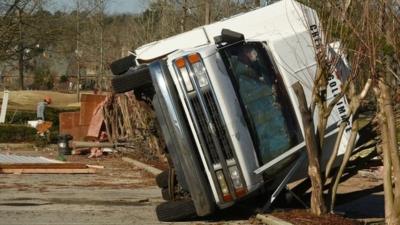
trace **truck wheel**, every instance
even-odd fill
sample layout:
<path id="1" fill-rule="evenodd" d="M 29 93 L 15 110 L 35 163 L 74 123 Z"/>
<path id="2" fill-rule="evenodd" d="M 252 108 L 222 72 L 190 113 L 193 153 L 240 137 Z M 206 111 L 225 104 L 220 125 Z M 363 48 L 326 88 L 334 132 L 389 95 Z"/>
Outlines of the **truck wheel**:
<path id="1" fill-rule="evenodd" d="M 113 74 L 116 75 L 120 75 L 126 72 L 130 67 L 135 66 L 135 56 L 131 55 L 128 56 L 115 61 L 110 64 L 110 68 Z"/>
<path id="2" fill-rule="evenodd" d="M 167 201 L 171 201 L 172 200 L 172 196 L 170 195 L 169 190 L 168 188 L 162 188 L 161 190 L 162 198 Z"/>
<path id="3" fill-rule="evenodd" d="M 181 200 L 177 201 L 174 201 L 164 202 L 157 206 L 156 208 L 156 212 L 157 216 L 160 221 L 168 222 L 177 221 L 187 220 L 192 218 L 196 216 L 196 210 L 194 204 L 192 200 Z"/>
<path id="4" fill-rule="evenodd" d="M 117 76 L 112 79 L 112 85 L 114 92 L 118 93 L 122 93 L 130 91 L 152 83 L 152 82 L 148 67 L 141 67 L 135 70 L 128 70 L 128 72 L 124 74 Z"/>
<path id="5" fill-rule="evenodd" d="M 168 182 L 169 176 L 169 172 L 168 170 L 164 170 L 164 171 L 156 176 L 155 181 L 156 179 L 156 184 L 161 188 L 168 189 Z"/>

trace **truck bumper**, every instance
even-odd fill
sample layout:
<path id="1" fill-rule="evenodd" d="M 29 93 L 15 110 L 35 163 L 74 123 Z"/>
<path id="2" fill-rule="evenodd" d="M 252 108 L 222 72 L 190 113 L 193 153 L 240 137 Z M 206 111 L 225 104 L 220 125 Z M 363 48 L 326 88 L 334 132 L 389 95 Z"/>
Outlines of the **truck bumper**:
<path id="1" fill-rule="evenodd" d="M 196 152 L 196 148 L 192 140 L 191 134 L 184 116 L 183 110 L 174 84 L 166 66 L 161 60 L 153 63 L 149 66 L 156 94 L 153 100 L 153 104 L 161 127 L 162 133 L 164 137 L 172 160 L 177 171 L 178 181 L 181 181 L 183 187 L 188 189 L 194 202 L 197 214 L 201 216 L 209 215 L 215 211 L 215 202 L 212 196 L 211 189 L 201 166 L 199 157 Z"/>

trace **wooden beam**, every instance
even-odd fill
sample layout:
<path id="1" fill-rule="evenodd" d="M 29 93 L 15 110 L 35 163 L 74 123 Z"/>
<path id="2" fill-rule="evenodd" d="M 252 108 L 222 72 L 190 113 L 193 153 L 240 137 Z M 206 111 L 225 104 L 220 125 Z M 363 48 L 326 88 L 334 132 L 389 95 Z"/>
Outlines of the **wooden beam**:
<path id="1" fill-rule="evenodd" d="M 143 163 L 133 159 L 126 157 L 122 157 L 122 160 L 127 162 L 131 163 L 137 167 L 143 169 L 148 172 L 156 176 L 157 175 L 161 173 L 162 171 L 154 167 Z"/>
<path id="2" fill-rule="evenodd" d="M 23 163 L 19 164 L 0 164 L 0 169 L 88 169 L 87 165 L 80 163 Z"/>
<path id="3" fill-rule="evenodd" d="M 96 170 L 92 168 L 80 169 L 38 169 L 40 168 L 34 169 L 18 169 L 14 168 L 16 169 L 0 169 L 0 173 L 7 174 L 92 174 L 96 172 Z"/>
<path id="4" fill-rule="evenodd" d="M 72 147 L 75 148 L 83 148 L 102 147 L 106 148 L 106 147 L 110 148 L 114 148 L 117 144 L 106 142 L 94 142 L 76 141 L 72 141 L 71 144 Z"/>
<path id="5" fill-rule="evenodd" d="M 275 217 L 271 215 L 267 215 L 257 214 L 255 218 L 262 222 L 262 224 L 271 225 L 293 225 L 293 224 L 287 221 L 285 221 L 279 218 Z"/>

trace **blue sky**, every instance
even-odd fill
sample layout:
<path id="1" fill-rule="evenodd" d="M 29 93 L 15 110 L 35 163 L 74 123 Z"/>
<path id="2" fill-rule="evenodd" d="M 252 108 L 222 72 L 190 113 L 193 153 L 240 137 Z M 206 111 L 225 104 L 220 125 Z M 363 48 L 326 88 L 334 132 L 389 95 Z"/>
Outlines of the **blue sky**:
<path id="1" fill-rule="evenodd" d="M 106 0 L 107 2 L 107 13 L 112 13 L 110 14 L 119 13 L 117 14 L 126 13 L 138 13 L 144 11 L 148 6 L 151 0 Z M 67 10 L 67 11 L 71 10 L 75 8 L 76 2 L 75 0 L 49 0 L 49 4 L 54 11 L 61 10 Z"/>

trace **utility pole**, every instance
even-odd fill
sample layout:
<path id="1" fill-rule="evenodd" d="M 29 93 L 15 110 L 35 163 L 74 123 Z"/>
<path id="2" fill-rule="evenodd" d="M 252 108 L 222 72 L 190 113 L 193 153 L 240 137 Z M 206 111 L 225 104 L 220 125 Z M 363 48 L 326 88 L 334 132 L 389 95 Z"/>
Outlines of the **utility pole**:
<path id="1" fill-rule="evenodd" d="M 100 23 L 100 91 L 104 89 L 102 88 L 105 88 L 105 81 L 103 67 L 103 29 L 103 20 L 104 6 L 104 2 L 103 0 L 99 0 L 100 6 L 99 10 L 100 18 L 99 25 Z"/>
<path id="2" fill-rule="evenodd" d="M 19 31 L 19 42 L 18 46 L 19 56 L 19 71 L 20 85 L 20 89 L 23 90 L 24 88 L 24 49 L 23 42 L 22 23 L 22 10 L 19 6 L 18 8 L 18 13 Z"/>
<path id="3" fill-rule="evenodd" d="M 75 55 L 76 53 L 77 71 L 77 88 L 76 86 L 77 98 L 78 102 L 80 102 L 80 61 L 79 44 L 79 12 L 80 8 L 79 1 L 81 0 L 76 0 L 77 7 L 76 14 L 76 50 Z"/>

